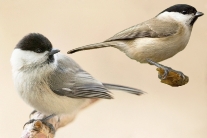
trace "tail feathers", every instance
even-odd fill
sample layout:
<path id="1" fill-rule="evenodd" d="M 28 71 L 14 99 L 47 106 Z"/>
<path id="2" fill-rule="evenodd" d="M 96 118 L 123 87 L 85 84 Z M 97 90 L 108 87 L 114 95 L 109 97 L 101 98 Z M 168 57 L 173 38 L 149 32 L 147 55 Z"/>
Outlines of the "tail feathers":
<path id="1" fill-rule="evenodd" d="M 119 85 L 114 84 L 102 83 L 106 88 L 113 90 L 119 90 L 131 93 L 131 94 L 140 95 L 145 93 L 145 92 L 139 89 L 134 88 L 125 86 Z"/>
<path id="2" fill-rule="evenodd" d="M 67 52 L 67 54 L 70 54 L 81 51 L 86 50 L 94 49 L 107 47 L 111 46 L 111 44 L 106 42 L 102 42 L 104 43 L 100 43 L 92 44 L 80 47 L 73 49 Z"/>

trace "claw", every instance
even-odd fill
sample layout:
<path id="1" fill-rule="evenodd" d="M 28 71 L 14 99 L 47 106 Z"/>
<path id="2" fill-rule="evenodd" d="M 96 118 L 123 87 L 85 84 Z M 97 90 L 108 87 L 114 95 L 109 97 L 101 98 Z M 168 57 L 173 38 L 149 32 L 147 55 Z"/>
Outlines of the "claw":
<path id="1" fill-rule="evenodd" d="M 55 129 L 53 125 L 47 122 L 49 119 L 55 116 L 55 114 L 51 114 L 53 115 L 50 115 L 42 119 L 32 119 L 27 122 L 24 124 L 23 128 L 24 130 L 24 127 L 28 124 L 30 124 L 34 122 L 35 121 L 41 121 L 44 125 L 49 126 L 47 127 L 51 130 L 49 131 L 54 134 L 55 133 Z M 31 114 L 35 113 L 35 112 L 34 110 Z"/>
<path id="2" fill-rule="evenodd" d="M 49 132 L 53 134 L 55 134 L 55 130 L 56 131 L 54 126 L 50 123 L 42 121 L 44 122 L 41 122 L 49 128 Z"/>
<path id="3" fill-rule="evenodd" d="M 24 127 L 28 124 L 30 124 L 34 122 L 35 121 L 37 120 L 34 119 L 32 119 L 30 120 L 24 124 L 23 128 L 24 130 Z"/>
<path id="4" fill-rule="evenodd" d="M 42 122 L 46 121 L 55 116 L 55 114 L 52 114 L 48 116 L 40 120 L 44 121 Z"/>
<path id="5" fill-rule="evenodd" d="M 184 81 L 186 77 L 185 76 L 182 72 L 178 71 L 176 72 L 178 73 L 181 78 L 182 76 L 182 78 Z"/>
<path id="6" fill-rule="evenodd" d="M 38 111 L 34 110 L 30 113 L 29 117 L 30 119 L 32 115 Z"/>

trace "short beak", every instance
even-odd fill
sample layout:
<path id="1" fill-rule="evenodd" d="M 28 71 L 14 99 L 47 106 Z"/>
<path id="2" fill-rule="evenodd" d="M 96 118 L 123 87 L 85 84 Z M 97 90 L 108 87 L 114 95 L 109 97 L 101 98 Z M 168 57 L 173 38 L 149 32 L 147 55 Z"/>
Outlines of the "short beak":
<path id="1" fill-rule="evenodd" d="M 201 12 L 196 12 L 195 16 L 198 17 L 203 16 L 201 15 L 205 15 Z"/>
<path id="2" fill-rule="evenodd" d="M 61 51 L 58 49 L 52 49 L 49 53 L 50 56 L 55 54 Z"/>

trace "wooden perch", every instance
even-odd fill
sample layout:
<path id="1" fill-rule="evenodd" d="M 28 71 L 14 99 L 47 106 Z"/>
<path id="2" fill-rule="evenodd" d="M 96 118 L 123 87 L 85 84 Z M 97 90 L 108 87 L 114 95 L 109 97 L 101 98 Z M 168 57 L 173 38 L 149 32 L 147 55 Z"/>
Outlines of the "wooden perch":
<path id="1" fill-rule="evenodd" d="M 25 125 L 25 126 L 22 133 L 21 138 L 54 138 L 55 134 L 55 132 L 50 131 L 49 127 L 41 122 L 39 119 L 43 119 L 45 116 L 45 115 L 39 112 L 34 112 L 36 113 L 31 114 L 30 119 L 34 119 L 37 120 L 32 123 Z M 82 109 L 87 107 L 98 100 L 99 99 L 90 99 L 92 100 L 88 103 L 82 106 L 80 109 L 76 109 L 72 114 L 68 114 L 56 116 L 48 120 L 48 123 L 52 124 L 56 132 L 58 129 L 58 128 L 66 126 L 68 124 L 74 120 L 76 116 L 79 112 Z"/>

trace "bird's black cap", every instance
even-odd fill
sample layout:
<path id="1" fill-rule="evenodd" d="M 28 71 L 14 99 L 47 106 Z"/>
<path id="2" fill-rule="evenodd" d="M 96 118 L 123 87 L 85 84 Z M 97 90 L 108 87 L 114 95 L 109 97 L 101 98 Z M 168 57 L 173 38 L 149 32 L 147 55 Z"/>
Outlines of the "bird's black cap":
<path id="1" fill-rule="evenodd" d="M 186 4 L 177 4 L 175 5 L 174 5 L 166 9 L 160 13 L 160 14 L 166 11 L 169 12 L 178 12 L 184 14 L 192 14 L 193 13 L 195 15 L 197 11 L 194 7 Z"/>
<path id="2" fill-rule="evenodd" d="M 37 53 L 42 53 L 46 51 L 51 51 L 52 49 L 52 45 L 50 41 L 44 36 L 42 34 L 36 33 L 31 33 L 27 35 L 22 38 L 18 43 L 15 48 L 18 49 L 24 50 L 33 51 Z"/>

